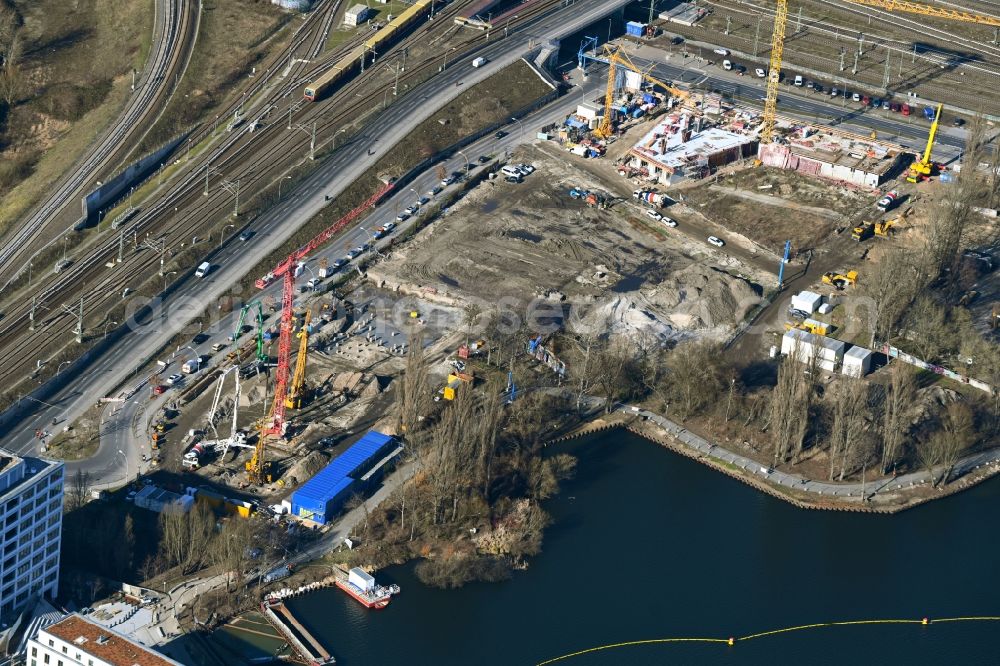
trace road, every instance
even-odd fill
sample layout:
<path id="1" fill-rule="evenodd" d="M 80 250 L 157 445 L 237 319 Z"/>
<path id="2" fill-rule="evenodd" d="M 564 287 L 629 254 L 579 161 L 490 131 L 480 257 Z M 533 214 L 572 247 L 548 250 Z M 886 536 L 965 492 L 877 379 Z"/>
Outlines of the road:
<path id="1" fill-rule="evenodd" d="M 427 82 L 419 93 L 410 94 L 375 118 L 369 127 L 389 128 L 377 134 L 370 129 L 343 144 L 333 156 L 286 195 L 286 199 L 250 225 L 255 234 L 246 242 L 232 241 L 210 259 L 216 267 L 206 278 L 186 280 L 165 303 L 152 302 L 153 314 L 142 319 L 130 318 L 127 329 L 112 349 L 94 361 L 41 405 L 38 411 L 9 423 L 3 445 L 16 453 L 37 454 L 37 442 L 33 437 L 33 429 L 54 419 L 73 422 L 101 397 L 109 396 L 119 385 L 142 382 L 137 371 L 169 340 L 186 329 L 189 322 L 203 312 L 214 312 L 219 298 L 252 266 L 264 259 L 272 249 L 282 243 L 340 193 L 396 143 L 405 139 L 410 129 L 432 115 L 469 86 L 490 76 L 535 48 L 539 35 L 557 36 L 573 33 L 608 12 L 608 3 L 597 0 L 582 0 L 518 32 L 512 30 L 509 38 L 494 42 L 477 53 L 489 58 L 485 66 L 473 68 L 469 59 L 458 61 Z M 515 126 L 504 140 L 485 139 L 464 150 L 472 156 L 490 150 L 505 150 L 532 138 L 533 134 Z M 561 99 L 559 108 L 551 107 L 526 122 L 538 126 L 557 118 L 575 106 L 575 100 Z M 108 469 L 108 459 L 116 454 L 103 445 L 95 459 L 102 461 L 90 470 L 94 483 L 110 482 L 106 472 L 103 478 L 97 472 Z M 331 246 L 362 243 L 367 234 L 354 228 L 333 240 Z M 370 228 L 388 220 L 387 211 L 396 207 L 394 198 L 381 204 L 382 216 L 360 222 Z M 432 174 L 424 174 L 412 184 L 419 191 L 429 190 L 435 179 Z M 229 334 L 231 323 L 217 329 L 198 351 Z M 446 163 L 449 170 L 465 167 L 465 157 L 456 157 Z M 408 190 L 394 195 L 404 197 L 407 206 L 414 195 Z"/>
<path id="2" fill-rule="evenodd" d="M 37 206 L 17 227 L 0 248 L 0 279 L 9 280 L 30 260 L 29 252 L 42 250 L 35 242 L 68 207 L 72 207 L 102 172 L 118 160 L 123 160 L 137 146 L 165 108 L 169 91 L 187 66 L 189 52 L 199 23 L 200 5 L 182 0 L 155 0 L 155 17 L 150 56 L 142 72 L 138 75 L 135 89 L 125 109 L 112 125 L 98 138 L 80 162 L 72 168 L 46 199 Z M 76 218 L 71 219 L 46 246 L 56 243 Z"/>

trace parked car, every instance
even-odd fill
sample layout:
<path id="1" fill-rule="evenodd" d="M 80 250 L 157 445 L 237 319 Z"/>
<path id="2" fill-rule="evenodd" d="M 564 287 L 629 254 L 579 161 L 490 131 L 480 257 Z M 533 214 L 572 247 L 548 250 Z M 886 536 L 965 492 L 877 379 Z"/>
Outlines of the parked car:
<path id="1" fill-rule="evenodd" d="M 514 176 L 509 175 L 505 176 L 505 181 L 511 183 L 521 183 L 523 179 L 519 176 Z"/>
<path id="2" fill-rule="evenodd" d="M 429 196 L 435 196 L 441 192 L 443 188 L 439 185 L 436 185 L 428 192 Z"/>
<path id="3" fill-rule="evenodd" d="M 717 54 L 722 56 L 726 56 L 730 55 L 730 51 L 724 48 L 716 48 L 713 52 Z"/>
<path id="4" fill-rule="evenodd" d="M 908 104 L 904 103 L 901 107 L 900 112 L 901 112 L 903 116 L 909 116 L 911 113 L 911 108 Z"/>
<path id="5" fill-rule="evenodd" d="M 856 92 L 852 94 L 852 101 L 857 102 L 861 102 L 861 94 Z"/>
<path id="6" fill-rule="evenodd" d="M 723 61 L 723 66 L 724 70 L 729 71 L 733 70 L 733 64 L 730 60 L 726 59 L 724 60 Z"/>
<path id="7" fill-rule="evenodd" d="M 396 223 L 390 221 L 385 224 L 382 228 L 384 229 L 386 233 L 389 233 L 393 231 L 396 227 Z"/>
<path id="8" fill-rule="evenodd" d="M 322 279 L 317 277 L 318 278 L 313 278 L 308 281 L 307 285 L 309 289 L 314 290 L 322 283 Z"/>
<path id="9" fill-rule="evenodd" d="M 835 87 L 832 87 L 829 93 L 831 97 L 835 97 L 839 95 L 840 93 L 839 89 Z"/>
<path id="10" fill-rule="evenodd" d="M 821 84 L 817 83 L 813 83 L 813 88 L 814 92 L 818 93 L 822 93 L 823 92 L 823 88 Z"/>
<path id="11" fill-rule="evenodd" d="M 664 217 L 659 213 L 654 210 L 650 209 L 645 211 L 645 214 L 652 219 L 656 221 L 661 221 Z"/>
<path id="12" fill-rule="evenodd" d="M 965 120 L 961 118 L 955 118 L 953 121 L 953 126 L 956 127 L 961 127 L 965 124 Z"/>
<path id="13" fill-rule="evenodd" d="M 662 216 L 662 221 L 667 227 L 674 228 L 678 226 L 678 223 L 670 217 Z"/>
<path id="14" fill-rule="evenodd" d="M 425 205 L 430 202 L 430 199 L 426 196 L 421 196 L 417 203 L 422 206 Z"/>
<path id="15" fill-rule="evenodd" d="M 765 78 L 767 77 L 767 73 L 765 69 L 758 67 L 754 69 L 756 74 L 759 78 Z"/>
<path id="16" fill-rule="evenodd" d="M 420 206 L 410 206 L 403 210 L 408 215 L 406 216 L 411 216 L 415 214 L 418 210 Z"/>
<path id="17" fill-rule="evenodd" d="M 360 247 L 355 247 L 348 252 L 346 256 L 349 260 L 353 260 L 355 258 L 359 256 L 363 253 L 363 249 Z"/>
<path id="18" fill-rule="evenodd" d="M 861 101 L 862 105 L 867 107 L 871 105 L 871 99 L 868 95 L 863 95 L 861 99 Z"/>
<path id="19" fill-rule="evenodd" d="M 226 345 L 223 343 L 214 343 L 211 347 L 212 351 L 217 353 L 218 352 L 225 348 Z"/>
<path id="20" fill-rule="evenodd" d="M 794 85 L 799 87 L 803 86 L 804 82 L 802 75 L 796 75 L 794 79 Z"/>
<path id="21" fill-rule="evenodd" d="M 714 236 L 708 236 L 707 241 L 712 245 L 718 247 L 722 247 L 725 245 L 724 241 Z"/>
<path id="22" fill-rule="evenodd" d="M 871 106 L 875 109 L 880 109 L 882 106 L 883 101 L 879 98 L 874 98 L 871 102 Z"/>
<path id="23" fill-rule="evenodd" d="M 486 155 L 483 155 L 479 156 L 478 161 L 481 164 L 486 164 L 491 161 L 490 157 Z"/>
<path id="24" fill-rule="evenodd" d="M 173 386 L 177 384 L 183 380 L 183 375 L 175 373 L 171 375 L 167 378 L 166 383 L 169 386 Z"/>
<path id="25" fill-rule="evenodd" d="M 411 214 L 407 213 L 405 210 L 396 216 L 396 221 L 399 222 L 403 222 L 408 219 L 409 219 L 410 215 Z"/>
<path id="26" fill-rule="evenodd" d="M 163 385 L 157 385 L 153 387 L 153 394 L 156 395 L 162 395 L 167 389 L 167 387 Z"/>
<path id="27" fill-rule="evenodd" d="M 341 268 L 349 262 L 345 258 L 341 258 L 336 260 L 331 263 L 332 268 L 337 269 Z"/>
<path id="28" fill-rule="evenodd" d="M 886 99 L 882 101 L 882 109 L 886 110 L 890 110 L 892 106 L 890 100 Z"/>
<path id="29" fill-rule="evenodd" d="M 901 110 L 901 105 L 900 103 L 892 102 L 890 105 L 890 110 L 893 112 L 900 112 Z"/>

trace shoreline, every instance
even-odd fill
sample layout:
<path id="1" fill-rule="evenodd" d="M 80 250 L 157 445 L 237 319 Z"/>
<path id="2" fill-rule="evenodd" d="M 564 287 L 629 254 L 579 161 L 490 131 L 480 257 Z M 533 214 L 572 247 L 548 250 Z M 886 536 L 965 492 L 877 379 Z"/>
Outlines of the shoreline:
<path id="1" fill-rule="evenodd" d="M 767 481 L 739 466 L 685 444 L 675 434 L 651 421 L 649 417 L 655 415 L 635 407 L 618 405 L 614 412 L 593 418 L 570 432 L 546 442 L 545 446 L 613 430 L 619 429 L 663 447 L 670 451 L 701 463 L 757 490 L 801 509 L 892 515 L 967 490 L 1000 474 L 1000 462 L 979 466 L 941 487 L 933 495 L 916 495 L 930 486 L 922 484 L 882 491 L 879 486 L 886 487 L 893 481 L 893 477 L 879 477 L 869 482 L 872 489 L 871 494 L 865 493 L 865 497 L 850 495 L 846 496 L 826 495 Z M 712 448 L 733 455 L 738 455 L 716 444 L 711 444 Z M 844 483 L 844 489 L 854 485 Z"/>

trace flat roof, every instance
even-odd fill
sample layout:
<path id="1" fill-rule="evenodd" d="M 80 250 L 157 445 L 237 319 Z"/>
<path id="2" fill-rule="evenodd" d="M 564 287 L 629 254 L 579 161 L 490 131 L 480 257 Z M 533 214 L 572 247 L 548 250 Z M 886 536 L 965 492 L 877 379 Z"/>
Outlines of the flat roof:
<path id="1" fill-rule="evenodd" d="M 718 153 L 745 145 L 753 141 L 752 137 L 714 127 L 695 132 L 691 130 L 689 140 L 682 142 L 681 120 L 669 118 L 656 124 L 630 151 L 633 155 L 670 168 L 677 168 L 694 163 Z"/>
<path id="2" fill-rule="evenodd" d="M 822 347 L 836 353 L 842 352 L 846 345 L 844 342 L 827 336 L 817 335 L 801 329 L 791 329 L 785 333 L 785 337 L 790 337 L 809 344 Z"/>
<path id="3" fill-rule="evenodd" d="M 845 354 L 845 358 L 849 357 L 854 358 L 863 359 L 868 357 L 873 354 L 872 350 L 859 346 L 852 346 Z"/>
<path id="4" fill-rule="evenodd" d="M 880 175 L 888 171 L 894 163 L 899 152 L 875 141 L 868 142 L 861 139 L 844 136 L 821 130 L 807 137 L 798 136 L 794 133 L 788 136 L 790 151 L 798 156 L 829 164 Z"/>
<path id="5" fill-rule="evenodd" d="M 114 666 L 183 666 L 178 662 L 153 651 L 101 625 L 92 622 L 77 614 L 71 614 L 64 619 L 41 630 L 74 646 L 78 650 Z"/>

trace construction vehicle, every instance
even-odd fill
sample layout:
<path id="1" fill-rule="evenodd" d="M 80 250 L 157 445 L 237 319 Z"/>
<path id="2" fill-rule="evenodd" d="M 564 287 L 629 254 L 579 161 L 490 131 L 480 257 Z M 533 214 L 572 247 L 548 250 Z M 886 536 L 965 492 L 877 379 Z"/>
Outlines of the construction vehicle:
<path id="1" fill-rule="evenodd" d="M 813 319 L 808 318 L 801 322 L 786 322 L 784 326 L 785 330 L 800 329 L 816 335 L 827 335 L 831 327 L 828 323 Z"/>
<path id="2" fill-rule="evenodd" d="M 256 327 L 257 331 L 256 342 L 256 360 L 265 361 L 269 359 L 265 351 L 264 330 L 263 322 L 264 318 L 262 304 L 255 300 L 248 303 L 243 307 L 235 329 L 232 335 L 232 340 L 235 345 L 243 331 L 244 322 L 247 314 L 251 309 L 256 309 Z M 239 356 L 238 349 L 226 356 L 229 360 L 235 362 Z"/>
<path id="3" fill-rule="evenodd" d="M 920 159 L 912 164 L 906 178 L 907 182 L 914 183 L 927 179 L 931 176 L 935 166 L 931 161 L 932 150 L 938 127 L 943 106 L 944 105 L 938 104 L 936 110 L 934 119 L 929 132 L 926 146 L 923 154 Z"/>
<path id="4" fill-rule="evenodd" d="M 964 307 L 968 307 L 970 304 L 980 293 L 976 290 L 969 290 L 964 293 L 960 298 L 957 303 L 958 306 Z"/>
<path id="5" fill-rule="evenodd" d="M 847 286 L 855 286 L 858 278 L 858 273 L 855 269 L 845 273 L 833 272 L 827 272 L 822 277 L 822 283 L 833 286 L 838 289 L 843 289 Z"/>
<path id="6" fill-rule="evenodd" d="M 308 346 L 311 314 L 306 310 L 303 323 L 296 335 L 300 340 L 299 350 L 294 373 L 285 403 L 287 408 L 296 409 L 301 408 L 305 392 L 305 374 L 307 362 Z"/>
<path id="7" fill-rule="evenodd" d="M 636 72 L 647 82 L 660 87 L 675 97 L 685 100 L 689 97 L 689 93 L 676 88 L 650 76 L 648 72 L 635 65 L 621 47 L 611 44 L 605 44 L 604 48 L 609 67 L 604 106 L 604 114 L 600 124 L 594 133 L 598 138 L 606 139 L 612 136 L 612 124 L 613 106 L 616 83 L 617 67 Z"/>
<path id="8" fill-rule="evenodd" d="M 867 222 L 861 225 L 854 227 L 852 233 L 852 238 L 859 242 L 866 240 L 874 235 L 874 224 Z"/>
<path id="9" fill-rule="evenodd" d="M 876 206 L 880 211 L 884 213 L 891 209 L 897 202 L 899 198 L 899 194 L 897 190 L 893 190 L 884 195 L 876 202 Z"/>
<path id="10" fill-rule="evenodd" d="M 246 442 L 246 433 L 238 429 L 238 410 L 241 393 L 239 367 L 233 364 L 221 372 L 211 408 L 208 415 L 208 424 L 217 439 L 200 442 L 203 448 L 214 448 L 219 454 L 220 459 L 226 455 L 230 447 L 245 448 L 251 448 Z M 232 415 L 230 432 L 227 438 L 220 437 L 215 424 L 215 417 L 218 411 L 226 377 L 231 374 L 235 377 L 235 385 L 232 402 Z"/>
<path id="11" fill-rule="evenodd" d="M 442 397 L 446 400 L 454 400 L 457 394 L 457 390 L 463 383 L 472 384 L 474 380 L 474 376 L 472 374 L 456 371 L 449 374 L 447 378 L 445 387 L 441 391 Z"/>
<path id="12" fill-rule="evenodd" d="M 879 221 L 874 224 L 874 234 L 877 236 L 886 238 L 895 232 L 895 227 L 901 225 L 912 212 L 912 208 L 911 207 L 898 216 L 892 219 Z"/>
<path id="13" fill-rule="evenodd" d="M 282 279 L 282 300 L 277 365 L 275 377 L 275 390 L 269 414 L 260 424 L 260 433 L 253 456 L 247 467 L 250 482 L 259 485 L 265 483 L 270 476 L 266 460 L 266 443 L 269 436 L 284 436 L 288 425 L 285 417 L 286 399 L 288 394 L 291 348 L 292 343 L 296 271 L 297 266 L 310 253 L 353 222 L 366 211 L 376 205 L 393 187 L 393 182 L 386 183 L 368 199 L 283 260 L 275 269 L 256 281 L 257 288 L 262 289 L 275 280 Z"/>

